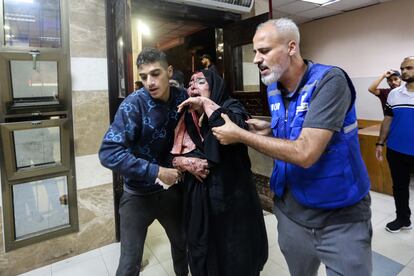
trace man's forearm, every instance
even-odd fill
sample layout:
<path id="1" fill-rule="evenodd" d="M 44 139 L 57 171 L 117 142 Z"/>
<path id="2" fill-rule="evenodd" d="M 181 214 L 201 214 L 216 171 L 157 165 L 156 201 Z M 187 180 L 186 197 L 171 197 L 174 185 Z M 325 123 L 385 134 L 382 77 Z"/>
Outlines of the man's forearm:
<path id="1" fill-rule="evenodd" d="M 379 92 L 378 87 L 385 77 L 386 76 L 382 75 L 377 79 L 370 85 L 368 89 L 369 91 L 370 92 L 376 95 L 379 95 Z"/>
<path id="2" fill-rule="evenodd" d="M 281 139 L 264 136 L 250 132 L 239 127 L 232 122 L 227 115 L 223 114 L 221 115 L 225 122 L 223 126 L 212 128 L 213 133 L 220 143 L 226 145 L 236 143 L 243 143 L 272 158 L 285 161 L 306 168 L 314 164 L 320 157 L 333 135 L 333 131 L 328 129 L 308 128 L 303 128 L 298 138 L 294 140 Z"/>
<path id="3" fill-rule="evenodd" d="M 381 125 L 379 138 L 378 141 L 379 144 L 384 144 L 386 141 L 389 133 L 390 127 L 392 121 L 392 117 L 390 116 L 385 116 Z"/>
<path id="4" fill-rule="evenodd" d="M 266 155 L 274 159 L 281 160 L 290 163 L 295 164 L 302 167 L 308 167 L 318 160 L 321 154 L 314 154 L 310 151 L 306 150 L 305 142 L 303 137 L 293 141 L 255 134 L 245 130 L 241 130 L 240 133 L 240 142 L 245 144 Z"/>

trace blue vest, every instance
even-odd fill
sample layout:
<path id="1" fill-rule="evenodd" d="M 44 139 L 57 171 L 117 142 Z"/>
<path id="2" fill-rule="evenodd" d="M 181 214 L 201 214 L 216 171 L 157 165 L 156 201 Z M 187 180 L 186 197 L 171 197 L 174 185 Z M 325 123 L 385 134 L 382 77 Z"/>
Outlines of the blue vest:
<path id="1" fill-rule="evenodd" d="M 344 71 L 352 96 L 352 105 L 348 110 L 341 131 L 335 132 L 323 154 L 318 161 L 309 168 L 305 168 L 279 160 L 274 160 L 274 167 L 270 181 L 271 188 L 278 197 L 282 197 L 287 184 L 295 199 L 304 206 L 315 208 L 331 209 L 349 206 L 358 202 L 369 193 L 370 183 L 367 171 L 361 156 L 358 135 L 357 121 L 354 103 L 356 93 L 351 81 Z M 285 107 L 282 94 L 275 83 L 269 86 L 267 91 L 269 106 L 272 118 L 271 123 L 272 132 L 275 137 L 283 139 L 295 140 L 299 137 L 312 95 L 320 81 L 332 66 L 308 63 L 308 70 L 305 75 L 306 83 L 294 94 L 289 106 Z"/>

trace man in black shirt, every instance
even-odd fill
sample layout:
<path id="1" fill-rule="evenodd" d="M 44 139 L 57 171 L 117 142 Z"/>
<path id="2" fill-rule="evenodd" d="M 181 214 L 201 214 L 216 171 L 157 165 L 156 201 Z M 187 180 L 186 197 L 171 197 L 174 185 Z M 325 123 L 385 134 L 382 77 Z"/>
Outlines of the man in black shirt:
<path id="1" fill-rule="evenodd" d="M 217 67 L 213 64 L 211 56 L 207 54 L 205 54 L 201 56 L 201 62 L 204 67 L 203 69 L 212 71 L 217 74 L 220 75 L 218 72 Z"/>

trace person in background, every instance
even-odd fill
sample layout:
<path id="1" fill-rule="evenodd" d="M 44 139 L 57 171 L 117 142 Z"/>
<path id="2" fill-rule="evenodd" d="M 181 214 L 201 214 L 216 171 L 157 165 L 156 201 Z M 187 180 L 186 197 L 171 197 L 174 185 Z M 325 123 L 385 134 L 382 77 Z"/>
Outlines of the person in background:
<path id="1" fill-rule="evenodd" d="M 99 151 L 99 157 L 102 165 L 121 175 L 124 180 L 123 192 L 120 202 L 120 223 L 121 253 L 116 276 L 123 276 L 139 275 L 145 240 L 149 226 L 156 218 L 165 230 L 171 244 L 171 250 L 174 268 L 176 275 L 188 275 L 188 264 L 186 254 L 186 244 L 182 221 L 182 187 L 178 183 L 182 173 L 171 166 L 169 155 L 173 140 L 175 128 L 179 119 L 177 106 L 188 97 L 185 90 L 169 86 L 169 79 L 172 75 L 172 68 L 168 63 L 165 53 L 153 48 L 146 48 L 138 55 L 137 62 L 138 72 L 144 87 L 129 95 L 121 104 L 116 114 L 113 122 L 106 133 Z"/>
<path id="2" fill-rule="evenodd" d="M 185 173 L 184 182 L 184 221 L 188 243 L 188 252 L 191 275 L 196 276 L 210 275 L 215 276 L 257 276 L 263 268 L 268 256 L 268 244 L 262 209 L 252 176 L 251 165 L 246 145 L 238 144 L 223 147 L 212 134 L 211 127 L 223 125 L 224 121 L 219 115 L 226 114 L 240 127 L 247 128 L 245 121 L 250 117 L 240 102 L 232 98 L 226 93 L 223 79 L 215 73 L 209 70 L 203 70 L 192 75 L 188 92 L 190 98 L 179 106 L 179 110 L 187 110 L 176 128 L 175 141 L 172 153 L 177 155 L 173 160 L 174 167 Z"/>
<path id="3" fill-rule="evenodd" d="M 297 26 L 292 20 L 285 18 L 270 20 L 258 26 L 253 39 L 254 63 L 258 66 L 262 82 L 268 86 L 267 93 L 272 122 L 255 119 L 248 120 L 250 131 L 240 128 L 229 120 L 227 115 L 222 115 L 226 123 L 222 126 L 213 128 L 213 133 L 222 144 L 243 143 L 274 159 L 274 168 L 270 180 L 271 189 L 275 193 L 274 210 L 277 219 L 278 239 L 280 248 L 288 265 L 290 274 L 294 276 L 317 275 L 321 262 L 325 265 L 327 275 L 349 275 L 368 276 L 372 274 L 372 254 L 371 247 L 372 231 L 369 189 L 370 183 L 367 171 L 360 152 L 355 104 L 356 92 L 348 75 L 341 68 L 316 63 L 303 59 L 300 53 L 300 34 Z"/>
<path id="4" fill-rule="evenodd" d="M 398 70 L 389 70 L 385 72 L 382 75 L 372 83 L 368 89 L 368 91 L 376 96 L 380 99 L 382 108 L 385 116 L 385 108 L 387 100 L 388 95 L 392 89 L 394 89 L 400 86 L 401 84 L 401 76 Z M 389 88 L 377 88 L 384 79 L 386 79 L 389 86 Z"/>
<path id="5" fill-rule="evenodd" d="M 217 68 L 213 63 L 211 56 L 207 54 L 205 54 L 201 56 L 201 62 L 203 66 L 203 69 L 212 71 L 217 74 L 219 75 Z"/>
<path id="6" fill-rule="evenodd" d="M 169 84 L 178 88 L 184 88 L 184 75 L 182 71 L 174 69 L 173 72 L 172 76 L 169 81 Z"/>
<path id="7" fill-rule="evenodd" d="M 140 81 L 135 81 L 134 84 L 134 91 L 141 89 L 143 86 L 142 82 Z"/>
<path id="8" fill-rule="evenodd" d="M 386 224 L 386 230 L 393 233 L 399 232 L 402 230 L 408 230 L 413 228 L 410 220 L 411 212 L 409 205 L 409 195 L 410 173 L 411 169 L 414 168 L 414 75 L 414 57 L 407 57 L 402 61 L 401 68 L 402 79 L 406 84 L 393 89 L 388 96 L 385 111 L 385 115 L 381 127 L 379 139 L 376 145 L 376 156 L 379 161 L 383 161 L 383 148 L 386 141 L 387 147 L 386 155 L 390 170 L 393 183 L 393 193 L 396 210 L 396 219 Z"/>

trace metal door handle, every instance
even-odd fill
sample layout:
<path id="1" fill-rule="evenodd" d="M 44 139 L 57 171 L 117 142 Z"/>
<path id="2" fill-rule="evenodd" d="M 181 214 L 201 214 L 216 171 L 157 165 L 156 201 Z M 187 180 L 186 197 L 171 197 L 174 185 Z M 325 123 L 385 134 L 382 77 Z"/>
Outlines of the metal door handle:
<path id="1" fill-rule="evenodd" d="M 34 126 L 42 125 L 42 121 L 33 121 L 30 123 Z"/>
<path id="2" fill-rule="evenodd" d="M 32 49 L 34 50 L 30 50 L 29 53 L 30 54 L 32 55 L 33 65 L 33 70 L 36 70 L 37 57 L 40 53 L 40 51 L 36 49 Z"/>

